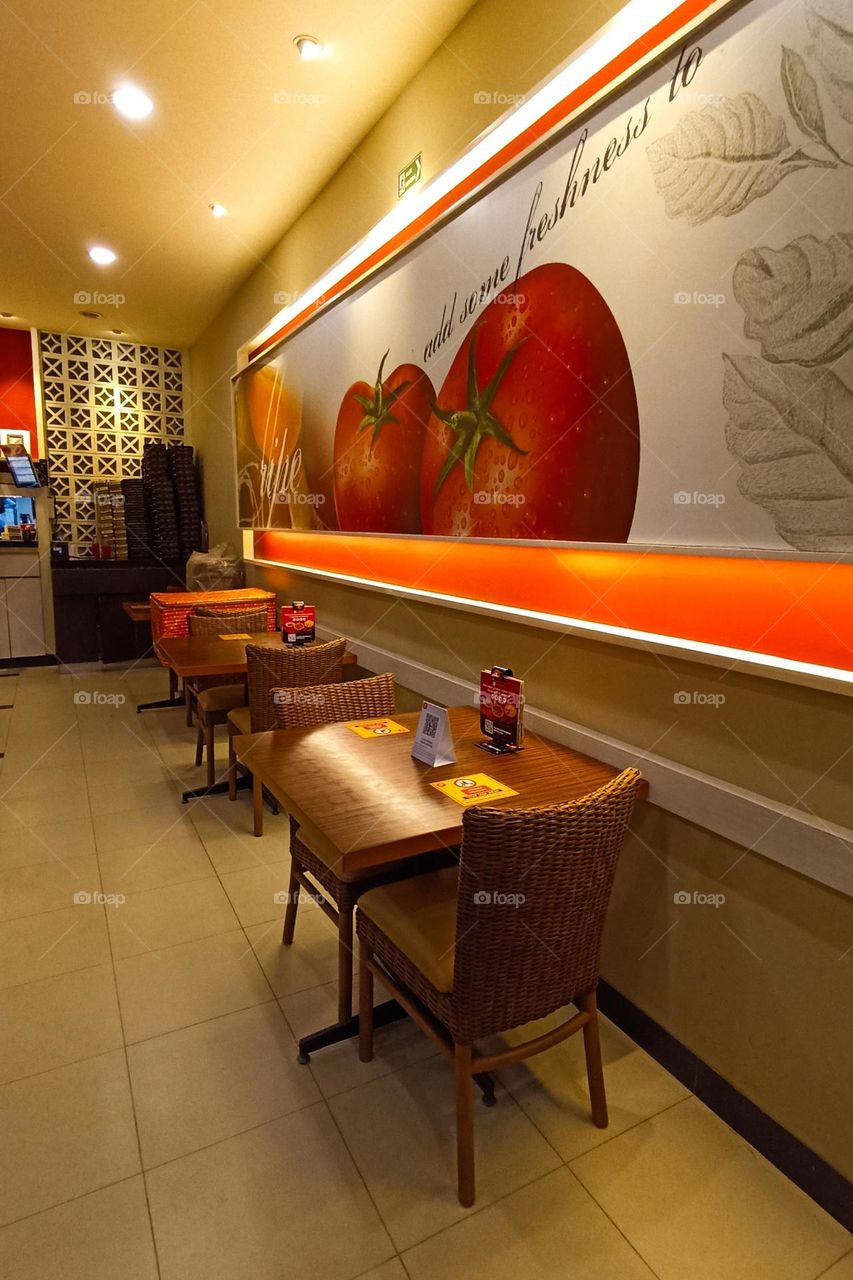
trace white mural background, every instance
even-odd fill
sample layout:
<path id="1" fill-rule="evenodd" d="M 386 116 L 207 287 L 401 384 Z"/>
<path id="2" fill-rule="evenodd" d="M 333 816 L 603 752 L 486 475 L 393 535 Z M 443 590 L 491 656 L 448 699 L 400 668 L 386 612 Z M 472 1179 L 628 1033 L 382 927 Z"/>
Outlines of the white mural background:
<path id="1" fill-rule="evenodd" d="M 641 461 L 630 543 L 823 553 L 853 553 L 853 5 L 844 0 L 755 0 L 673 53 L 666 66 L 634 82 L 582 127 L 576 128 L 406 255 L 283 343 L 266 361 L 284 397 L 274 441 L 275 464 L 262 492 L 258 424 L 252 436 L 246 373 L 236 383 L 240 523 L 252 527 L 334 527 L 331 479 L 335 425 L 343 393 L 357 379 L 372 380 L 386 348 L 389 368 L 407 361 L 423 366 L 438 391 L 473 317 L 461 318 L 465 300 L 509 258 L 511 269 L 501 288 L 546 262 L 566 262 L 589 277 L 616 317 L 629 355 L 639 408 Z M 455 300 L 454 331 L 444 343 L 432 342 Z M 305 501 L 275 502 L 282 476 Z M 529 233 L 544 213 L 550 216 L 541 239 Z"/>

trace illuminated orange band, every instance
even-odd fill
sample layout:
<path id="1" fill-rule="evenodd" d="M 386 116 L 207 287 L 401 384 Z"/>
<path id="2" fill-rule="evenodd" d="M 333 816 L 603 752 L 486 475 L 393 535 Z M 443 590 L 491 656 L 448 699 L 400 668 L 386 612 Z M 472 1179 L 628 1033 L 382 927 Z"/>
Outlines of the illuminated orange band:
<path id="1" fill-rule="evenodd" d="M 345 292 L 372 270 L 414 241 L 453 207 L 566 121 L 616 81 L 642 64 L 652 52 L 669 41 L 684 28 L 719 7 L 719 0 L 684 0 L 684 2 L 530 125 L 401 230 L 328 289 L 321 298 L 309 304 L 278 330 L 249 351 L 247 359 L 252 360 L 281 341 L 300 327 L 319 309 Z"/>
<path id="2" fill-rule="evenodd" d="M 255 558 L 294 568 L 471 601 L 624 631 L 741 651 L 774 659 L 844 672 L 853 671 L 853 565 L 806 561 L 748 559 L 626 550 L 591 550 L 444 541 L 422 538 L 398 539 L 357 535 L 267 531 L 254 533 Z"/>

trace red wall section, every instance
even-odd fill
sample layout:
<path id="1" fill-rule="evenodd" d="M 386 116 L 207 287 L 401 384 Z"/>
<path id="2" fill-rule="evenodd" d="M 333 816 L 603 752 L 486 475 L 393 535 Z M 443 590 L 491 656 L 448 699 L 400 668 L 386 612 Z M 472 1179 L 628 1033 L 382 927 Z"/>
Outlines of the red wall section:
<path id="1" fill-rule="evenodd" d="M 256 558 L 507 606 L 726 647 L 848 671 L 853 669 L 853 564 L 666 554 L 626 550 L 612 551 L 446 542 L 419 538 L 406 539 L 268 531 L 254 534 Z"/>
<path id="2" fill-rule="evenodd" d="M 31 431 L 31 455 L 38 458 L 38 451 L 31 335 L 29 330 L 11 329 L 0 327 L 0 428 L 7 429 L 21 428 Z"/>

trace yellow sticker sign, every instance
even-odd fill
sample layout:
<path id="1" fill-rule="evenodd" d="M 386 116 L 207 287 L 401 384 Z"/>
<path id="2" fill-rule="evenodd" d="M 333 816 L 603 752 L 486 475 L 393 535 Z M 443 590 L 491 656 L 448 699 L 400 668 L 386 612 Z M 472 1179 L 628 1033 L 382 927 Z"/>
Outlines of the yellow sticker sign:
<path id="1" fill-rule="evenodd" d="M 409 733 L 409 729 L 390 719 L 384 718 L 378 718 L 346 722 L 346 727 L 362 738 L 370 738 Z"/>
<path id="2" fill-rule="evenodd" d="M 430 783 L 433 787 L 464 807 L 497 800 L 506 797 L 518 795 L 517 791 L 483 773 L 473 773 L 465 777 Z"/>
<path id="3" fill-rule="evenodd" d="M 226 640 L 233 640 L 248 641 L 252 639 L 252 635 L 249 633 L 220 633 L 219 638 Z"/>

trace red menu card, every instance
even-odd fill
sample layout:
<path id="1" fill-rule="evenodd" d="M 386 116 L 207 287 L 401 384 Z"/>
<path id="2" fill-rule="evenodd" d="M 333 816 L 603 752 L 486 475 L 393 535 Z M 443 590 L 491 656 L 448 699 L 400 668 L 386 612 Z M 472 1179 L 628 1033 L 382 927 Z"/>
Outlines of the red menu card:
<path id="1" fill-rule="evenodd" d="M 514 677 L 510 668 L 495 667 L 481 672 L 479 700 L 481 729 L 487 740 L 483 745 L 489 749 L 498 752 L 517 750 L 521 748 L 523 740 L 523 681 Z"/>

